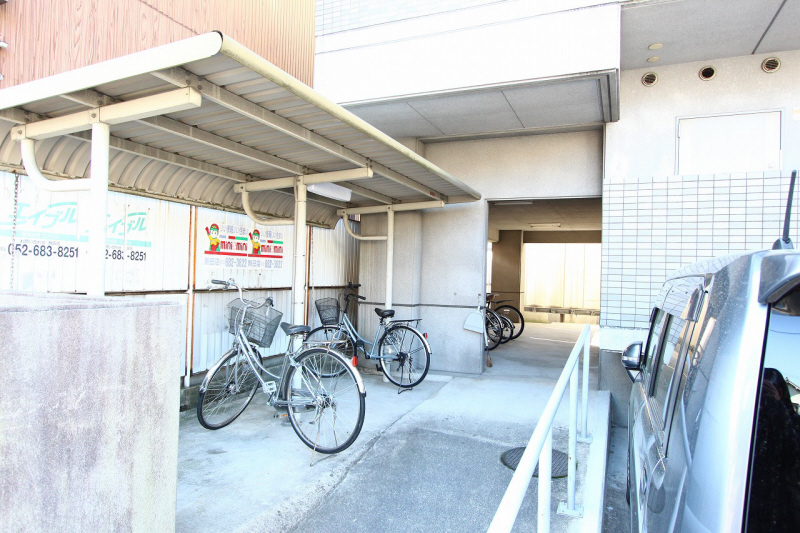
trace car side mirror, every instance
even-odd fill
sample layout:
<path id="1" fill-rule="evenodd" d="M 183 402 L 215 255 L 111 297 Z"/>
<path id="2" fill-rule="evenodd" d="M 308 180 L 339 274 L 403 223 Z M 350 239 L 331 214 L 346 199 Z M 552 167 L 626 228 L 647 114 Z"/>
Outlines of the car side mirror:
<path id="1" fill-rule="evenodd" d="M 636 342 L 629 345 L 623 352 L 621 361 L 624 368 L 631 370 L 641 370 L 642 362 L 641 360 L 642 356 L 642 342 Z"/>

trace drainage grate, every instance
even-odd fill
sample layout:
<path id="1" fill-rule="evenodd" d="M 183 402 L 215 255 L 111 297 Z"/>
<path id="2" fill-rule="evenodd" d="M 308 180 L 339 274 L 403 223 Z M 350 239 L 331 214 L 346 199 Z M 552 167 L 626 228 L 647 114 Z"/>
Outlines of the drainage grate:
<path id="1" fill-rule="evenodd" d="M 566 478 L 568 474 L 568 455 L 559 451 L 553 450 L 552 455 L 552 467 L 551 478 Z M 510 469 L 515 471 L 525 450 L 523 446 L 505 451 L 501 456 L 501 462 Z M 538 477 L 539 466 L 537 464 L 532 477 Z"/>

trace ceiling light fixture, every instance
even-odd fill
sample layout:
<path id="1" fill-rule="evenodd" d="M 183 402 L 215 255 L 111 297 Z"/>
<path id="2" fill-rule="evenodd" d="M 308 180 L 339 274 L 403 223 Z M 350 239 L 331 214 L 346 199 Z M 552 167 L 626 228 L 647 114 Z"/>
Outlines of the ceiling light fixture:
<path id="1" fill-rule="evenodd" d="M 530 205 L 534 202 L 531 200 L 517 200 L 513 201 L 503 201 L 495 202 L 496 207 L 497 206 L 518 205 Z"/>
<path id="2" fill-rule="evenodd" d="M 654 44 L 650 44 L 648 47 L 649 50 L 657 50 L 662 48 L 664 44 L 660 43 L 652 43 Z"/>
<path id="3" fill-rule="evenodd" d="M 652 56 L 647 59 L 647 62 L 652 63 L 656 62 L 660 60 L 660 57 L 658 56 Z"/>
<path id="4" fill-rule="evenodd" d="M 529 225 L 532 229 L 537 228 L 557 228 L 561 227 L 561 223 L 530 223 Z"/>
<path id="5" fill-rule="evenodd" d="M 346 202 L 350 201 L 352 193 L 350 189 L 328 182 L 322 182 L 324 183 L 311 184 L 307 186 L 308 193 L 309 192 L 315 193 L 325 197 Z"/>

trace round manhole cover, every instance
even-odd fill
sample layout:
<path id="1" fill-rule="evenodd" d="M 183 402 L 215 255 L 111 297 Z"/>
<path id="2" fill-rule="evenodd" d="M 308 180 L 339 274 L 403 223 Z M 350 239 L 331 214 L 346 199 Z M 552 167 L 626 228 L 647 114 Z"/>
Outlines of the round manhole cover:
<path id="1" fill-rule="evenodd" d="M 568 455 L 559 451 L 553 450 L 552 455 L 552 469 L 551 478 L 562 478 L 568 475 Z M 524 446 L 505 451 L 501 456 L 501 462 L 510 469 L 515 471 L 525 450 Z M 534 471 L 533 476 L 538 478 L 539 466 L 537 465 Z"/>

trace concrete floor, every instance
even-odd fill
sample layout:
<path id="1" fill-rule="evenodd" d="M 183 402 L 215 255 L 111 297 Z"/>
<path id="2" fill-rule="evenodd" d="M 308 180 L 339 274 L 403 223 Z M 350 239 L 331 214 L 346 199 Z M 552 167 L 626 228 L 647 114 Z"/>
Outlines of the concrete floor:
<path id="1" fill-rule="evenodd" d="M 627 461 L 627 428 L 621 427 L 612 427 L 610 431 L 606 480 L 603 529 L 603 533 L 622 533 L 630 531 L 630 509 L 627 503 L 625 493 L 626 493 L 627 473 L 626 465 Z"/>
<path id="2" fill-rule="evenodd" d="M 184 413 L 181 418 L 177 530 L 186 532 L 219 530 L 248 531 L 486 531 L 512 474 L 499 460 L 503 451 L 525 445 L 580 330 L 580 326 L 557 324 L 528 324 L 521 338 L 491 352 L 494 366 L 479 377 L 431 375 L 415 390 L 397 395 L 397 389 L 374 375 L 364 375 L 368 393 L 365 425 L 357 441 L 346 452 L 333 456 L 314 455 L 301 443 L 285 419 L 276 419 L 262 397 L 257 396 L 242 416 L 226 428 L 211 432 L 200 427 L 193 412 Z M 536 483 L 531 484 L 514 531 L 535 530 Z M 567 451 L 566 400 L 555 419 L 554 449 Z M 588 445 L 578 445 L 578 488 L 586 476 Z M 553 531 L 577 530 L 579 522 L 553 514 Z M 553 480 L 552 508 L 566 498 L 566 479 Z M 597 389 L 597 355 L 592 349 L 590 390 Z M 580 489 L 576 501 L 584 501 Z"/>

